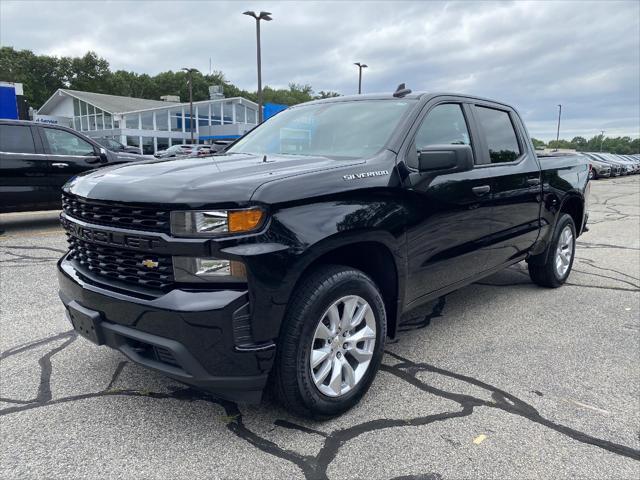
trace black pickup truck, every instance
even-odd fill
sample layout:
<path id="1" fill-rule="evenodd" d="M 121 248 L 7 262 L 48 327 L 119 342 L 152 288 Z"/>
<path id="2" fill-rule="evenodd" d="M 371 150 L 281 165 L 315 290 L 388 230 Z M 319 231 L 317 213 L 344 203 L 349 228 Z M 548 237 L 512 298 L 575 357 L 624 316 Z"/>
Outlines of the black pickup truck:
<path id="1" fill-rule="evenodd" d="M 576 239 L 586 229 L 589 165 L 581 155 L 538 159 L 518 112 L 506 104 L 479 98 L 449 94 L 416 94 L 400 87 L 394 94 L 341 97 L 301 104 L 274 116 L 217 155 L 204 158 L 158 160 L 107 168 L 75 178 L 64 187 L 62 222 L 68 234 L 69 252 L 58 262 L 60 295 L 75 330 L 97 344 L 118 349 L 133 361 L 187 383 L 236 401 L 257 402 L 268 385 L 286 407 L 301 415 L 324 418 L 343 413 L 362 397 L 376 376 L 387 337 L 393 338 L 414 308 L 522 260 L 526 260 L 533 282 L 549 288 L 563 285 L 571 271 Z"/>

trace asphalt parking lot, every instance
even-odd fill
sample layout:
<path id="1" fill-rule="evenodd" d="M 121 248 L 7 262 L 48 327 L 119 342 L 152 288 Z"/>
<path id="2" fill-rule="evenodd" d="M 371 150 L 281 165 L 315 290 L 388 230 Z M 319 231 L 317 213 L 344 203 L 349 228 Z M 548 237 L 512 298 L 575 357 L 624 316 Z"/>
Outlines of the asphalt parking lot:
<path id="1" fill-rule="evenodd" d="M 565 287 L 551 291 L 531 284 L 523 263 L 440 299 L 415 315 L 415 327 L 388 346 L 382 369 L 364 401 L 346 415 L 328 422 L 313 422 L 294 417 L 268 401 L 256 407 L 220 401 L 130 363 L 118 352 L 93 345 L 71 332 L 58 299 L 55 263 L 65 250 L 65 238 L 57 223 L 57 212 L 0 215 L 4 233 L 0 238 L 0 478 L 343 478 L 391 479 L 640 478 L 640 176 L 592 182 L 589 232 L 579 239 L 573 273 Z"/>

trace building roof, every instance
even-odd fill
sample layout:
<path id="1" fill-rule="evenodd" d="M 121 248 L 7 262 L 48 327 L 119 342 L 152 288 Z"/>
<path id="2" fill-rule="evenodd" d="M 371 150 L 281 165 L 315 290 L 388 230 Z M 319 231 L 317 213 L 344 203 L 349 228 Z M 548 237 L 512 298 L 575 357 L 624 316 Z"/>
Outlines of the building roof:
<path id="1" fill-rule="evenodd" d="M 135 113 L 162 108 L 168 108 L 184 106 L 188 106 L 189 102 L 180 102 L 180 103 L 157 100 L 152 100 L 130 97 L 64 89 L 58 89 L 42 106 L 38 111 L 39 114 L 46 115 L 55 110 L 56 106 L 63 98 L 71 96 L 94 106 L 111 114 L 118 114 Z M 224 102 L 236 102 L 243 103 L 257 110 L 258 105 L 254 102 L 241 97 L 233 97 L 193 102 L 194 106 L 201 104 Z"/>
<path id="2" fill-rule="evenodd" d="M 159 107 L 165 107 L 174 103 L 157 100 L 153 100 L 130 97 L 64 89 L 58 89 L 42 106 L 39 111 L 45 114 L 52 101 L 60 96 L 65 94 L 86 102 L 100 109 L 113 114 Z"/>

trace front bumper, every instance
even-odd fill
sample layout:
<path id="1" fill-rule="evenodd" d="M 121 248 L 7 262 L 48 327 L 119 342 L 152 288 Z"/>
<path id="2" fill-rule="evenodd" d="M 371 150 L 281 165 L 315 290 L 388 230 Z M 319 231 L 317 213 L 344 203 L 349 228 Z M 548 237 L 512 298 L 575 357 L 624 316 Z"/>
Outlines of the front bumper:
<path id="1" fill-rule="evenodd" d="M 237 347 L 249 314 L 249 297 L 247 292 L 231 290 L 201 291 L 174 290 L 162 296 L 149 300 L 102 288 L 99 284 L 92 283 L 74 268 L 73 264 L 64 257 L 58 263 L 58 276 L 61 299 L 67 309 L 67 316 L 79 313 L 94 319 L 99 342 L 122 352 L 132 361 L 162 373 L 178 381 L 204 389 L 229 400 L 252 403 L 259 402 L 275 357 L 275 344 L 268 343 L 250 349 Z"/>

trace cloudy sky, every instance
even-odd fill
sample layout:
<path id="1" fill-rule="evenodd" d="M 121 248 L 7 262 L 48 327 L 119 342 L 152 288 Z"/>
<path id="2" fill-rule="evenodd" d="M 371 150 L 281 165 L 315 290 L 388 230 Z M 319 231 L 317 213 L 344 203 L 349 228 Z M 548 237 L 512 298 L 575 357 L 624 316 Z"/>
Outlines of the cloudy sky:
<path id="1" fill-rule="evenodd" d="M 352 62 L 359 61 L 369 64 L 363 78 L 364 92 L 388 92 L 404 81 L 412 90 L 465 92 L 512 102 L 522 113 L 533 136 L 547 140 L 555 137 L 557 104 L 563 104 L 562 136 L 569 139 L 576 135 L 591 136 L 605 130 L 607 135 L 640 136 L 640 1 L 497 2 L 287 2 L 274 0 L 269 2 L 173 2 L 115 1 L 35 2 L 0 0 L 0 44 L 43 54 L 79 56 L 91 49 L 109 61 L 112 68 L 151 74 L 191 65 L 207 73 L 210 57 L 215 70 L 223 71 L 228 79 L 242 88 L 255 89 L 255 21 L 240 14 L 245 10 L 265 10 L 273 13 L 274 20 L 262 26 L 263 64 L 263 83 L 278 87 L 293 82 L 312 85 L 315 90 L 333 90 L 347 95 L 357 90 L 357 70 Z"/>

